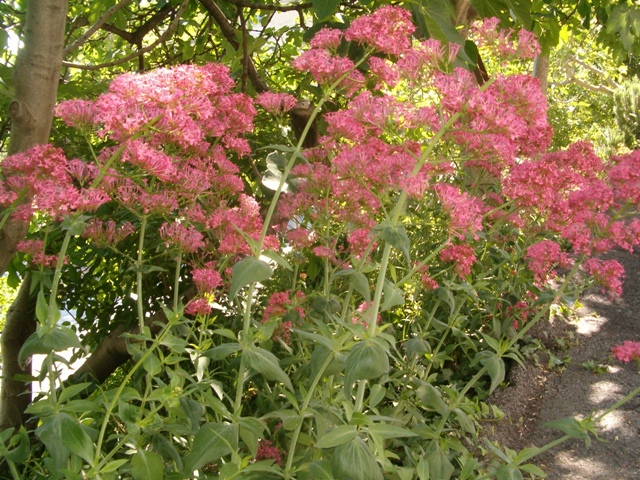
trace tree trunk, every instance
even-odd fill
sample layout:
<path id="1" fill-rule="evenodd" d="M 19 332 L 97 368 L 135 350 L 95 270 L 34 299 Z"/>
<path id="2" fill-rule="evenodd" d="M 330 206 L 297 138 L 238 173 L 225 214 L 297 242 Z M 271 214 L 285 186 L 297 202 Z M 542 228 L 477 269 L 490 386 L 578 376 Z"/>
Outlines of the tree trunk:
<path id="1" fill-rule="evenodd" d="M 18 362 L 18 355 L 22 346 L 27 339 L 35 330 L 35 302 L 30 293 L 31 280 L 28 273 L 23 282 L 17 297 L 8 310 L 5 324 L 1 339 L 2 351 L 2 385 L 0 393 L 0 431 L 10 427 L 18 427 L 26 422 L 24 412 L 31 401 L 32 388 L 31 383 L 23 380 L 16 380 L 16 375 L 31 375 L 31 359 L 22 367 Z"/>
<path id="2" fill-rule="evenodd" d="M 546 97 L 548 86 L 549 64 L 549 59 L 548 55 L 541 55 L 536 56 L 534 63 L 533 72 L 533 76 L 539 79 L 542 92 Z"/>
<path id="3" fill-rule="evenodd" d="M 8 154 L 24 151 L 33 146 L 48 142 L 60 75 L 68 2 L 67 0 L 28 0 L 23 40 L 24 46 L 18 53 L 15 69 L 15 97 L 10 105 L 9 110 L 12 122 Z M 18 363 L 18 354 L 24 342 L 35 329 L 34 315 L 29 313 L 35 305 L 29 293 L 31 283 L 25 279 L 17 300 L 11 308 L 2 334 L 3 383 L 0 398 L 0 430 L 12 426 L 18 426 L 24 422 L 24 410 L 31 400 L 31 385 L 15 380 L 15 374 L 31 375 L 30 362 L 23 370 Z M 0 233 L 0 274 L 5 272 L 16 250 L 16 245 L 28 232 L 29 222 L 9 220 Z"/>
<path id="4" fill-rule="evenodd" d="M 10 155 L 27 149 L 35 145 L 48 142 L 60 74 L 68 0 L 29 0 L 27 5 L 24 35 L 22 39 L 24 46 L 18 53 L 15 68 L 15 97 L 9 107 L 9 113 L 12 121 L 8 151 Z M 16 250 L 16 245 L 28 232 L 28 222 L 12 221 L 6 223 L 0 234 L 0 273 L 4 273 Z"/>

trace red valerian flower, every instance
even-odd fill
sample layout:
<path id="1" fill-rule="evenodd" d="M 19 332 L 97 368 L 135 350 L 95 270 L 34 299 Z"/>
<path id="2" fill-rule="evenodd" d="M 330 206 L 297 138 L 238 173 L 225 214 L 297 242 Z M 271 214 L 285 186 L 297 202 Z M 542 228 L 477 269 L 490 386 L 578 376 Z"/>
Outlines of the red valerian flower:
<path id="1" fill-rule="evenodd" d="M 614 358 L 624 362 L 629 362 L 633 360 L 640 360 L 640 342 L 626 341 L 622 344 L 612 348 L 612 355 Z"/>

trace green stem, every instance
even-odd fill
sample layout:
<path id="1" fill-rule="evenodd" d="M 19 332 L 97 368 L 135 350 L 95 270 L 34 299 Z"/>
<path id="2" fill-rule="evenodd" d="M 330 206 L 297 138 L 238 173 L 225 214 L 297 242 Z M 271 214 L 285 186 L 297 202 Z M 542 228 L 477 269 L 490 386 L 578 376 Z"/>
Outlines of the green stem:
<path id="1" fill-rule="evenodd" d="M 13 478 L 15 479 L 13 480 L 21 480 L 22 478 L 19 473 L 14 462 L 7 459 L 7 462 Z"/>
<path id="2" fill-rule="evenodd" d="M 363 408 L 365 391 L 366 387 L 366 380 L 358 380 L 358 389 L 356 393 L 356 400 L 354 408 L 355 412 L 361 413 Z"/>
<path id="3" fill-rule="evenodd" d="M 527 459 L 521 461 L 525 461 L 553 448 L 554 448 L 562 443 L 573 437 L 569 435 L 564 436 L 559 438 L 553 441 L 538 449 L 534 455 L 527 457 Z M 484 480 L 488 479 L 495 478 L 495 472 L 491 472 L 483 475 L 475 479 L 478 480 Z"/>
<path id="4" fill-rule="evenodd" d="M 431 353 L 432 358 L 435 358 L 439 352 L 455 323 L 455 321 L 465 301 L 461 301 L 463 302 L 459 302 L 455 309 L 450 315 L 450 320 L 448 323 L 447 327 L 440 337 L 439 343 L 436 347 Z M 428 378 L 431 369 L 433 365 L 433 359 L 427 367 L 425 373 L 423 374 L 424 378 Z M 432 316 L 430 320 L 434 317 Z"/>
<path id="5" fill-rule="evenodd" d="M 371 309 L 371 315 L 369 321 L 369 325 L 368 332 L 370 337 L 374 337 L 375 335 L 377 324 L 377 317 L 381 302 L 382 294 L 386 277 L 386 271 L 387 269 L 391 251 L 391 244 L 387 242 L 385 244 L 380 265 L 380 268 L 377 280 L 375 293 L 374 294 L 373 305 Z"/>
<path id="6" fill-rule="evenodd" d="M 594 418 L 594 422 L 599 422 L 607 415 L 611 413 L 640 393 L 640 386 L 639 386 L 613 405 L 598 416 Z"/>
<path id="7" fill-rule="evenodd" d="M 58 309 L 56 300 L 58 288 L 60 281 L 65 257 L 72 235 L 71 230 L 67 230 L 60 251 L 57 262 L 51 289 L 50 294 L 47 317 L 47 325 L 52 330 L 55 326 L 56 317 L 55 313 Z"/>
<path id="8" fill-rule="evenodd" d="M 173 311 L 176 316 L 178 311 L 179 297 L 179 292 L 180 276 L 182 256 L 182 252 L 179 252 L 176 260 L 176 264 L 174 284 L 173 310 Z"/>
<path id="9" fill-rule="evenodd" d="M 110 416 L 118 401 L 121 394 L 128 382 L 144 362 L 162 342 L 170 329 L 169 323 L 167 323 L 151 345 L 134 365 L 121 382 L 115 393 L 113 398 L 106 411 L 101 427 L 96 445 L 96 457 L 93 463 L 94 466 L 98 464 L 98 455 L 100 454 Z"/>
<path id="10" fill-rule="evenodd" d="M 578 270 L 584 258 L 584 254 L 578 261 L 576 261 L 572 269 L 566 277 L 559 289 L 556 292 L 553 301 L 549 303 L 542 309 L 529 321 L 524 325 L 510 341 L 508 344 L 507 350 L 509 349 L 523 337 L 525 333 L 533 327 L 548 311 L 551 307 L 564 292 L 570 281 Z"/>
<path id="11" fill-rule="evenodd" d="M 302 403 L 301 414 L 307 407 L 311 400 L 314 391 L 322 377 L 325 371 L 333 360 L 335 356 L 329 355 L 323 364 L 313 380 Z M 292 436 L 292 439 L 289 448 L 285 470 L 285 478 L 289 479 L 292 465 L 297 443 L 302 426 L 302 421 L 296 428 Z"/>
<path id="12" fill-rule="evenodd" d="M 143 293 L 142 284 L 143 274 L 142 270 L 143 264 L 143 251 L 147 222 L 147 217 L 145 214 L 142 218 L 141 222 L 138 247 L 138 252 L 136 266 L 136 277 L 137 311 L 140 333 L 142 333 L 145 325 L 143 301 Z"/>

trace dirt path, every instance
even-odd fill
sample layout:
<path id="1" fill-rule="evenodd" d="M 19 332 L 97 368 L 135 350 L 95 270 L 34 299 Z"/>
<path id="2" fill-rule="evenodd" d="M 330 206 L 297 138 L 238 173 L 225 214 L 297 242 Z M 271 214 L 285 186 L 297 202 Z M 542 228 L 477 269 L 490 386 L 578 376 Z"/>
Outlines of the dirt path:
<path id="1" fill-rule="evenodd" d="M 635 362 L 626 364 L 610 358 L 611 348 L 627 340 L 640 341 L 640 253 L 613 252 L 608 258 L 614 258 L 624 265 L 627 273 L 622 298 L 612 302 L 597 290 L 588 292 L 581 301 L 584 307 L 577 312 L 577 323 L 551 326 L 545 344 L 558 348 L 557 337 L 564 337 L 566 349 L 556 350 L 558 357 L 568 356 L 569 360 L 565 367 L 548 371 L 546 359 L 542 358 L 539 365 L 530 364 L 525 368 L 517 367 L 512 374 L 509 386 L 496 394 L 492 401 L 506 413 L 505 418 L 494 427 L 494 436 L 502 445 L 516 450 L 533 445 L 540 447 L 561 436 L 560 432 L 544 426 L 543 422 L 568 417 L 582 418 L 593 412 L 602 412 L 640 385 L 640 369 Z M 583 441 L 571 440 L 533 460 L 547 473 L 549 480 L 640 480 L 640 396 L 636 396 L 622 407 L 604 418 L 597 430 L 600 441 L 592 437 L 591 447 L 586 448 Z M 606 366 L 604 373 L 597 373 L 581 364 L 591 361 Z"/>

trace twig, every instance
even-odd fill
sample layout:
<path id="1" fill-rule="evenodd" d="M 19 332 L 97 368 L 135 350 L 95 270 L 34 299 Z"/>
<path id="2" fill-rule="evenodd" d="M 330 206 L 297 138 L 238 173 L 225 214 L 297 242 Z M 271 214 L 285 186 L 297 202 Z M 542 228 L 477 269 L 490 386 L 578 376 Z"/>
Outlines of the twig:
<path id="1" fill-rule="evenodd" d="M 227 0 L 227 2 L 239 7 L 269 11 L 276 11 L 283 12 L 292 11 L 296 10 L 299 11 L 310 8 L 314 5 L 310 2 L 305 3 L 290 5 L 272 5 L 258 4 L 242 0 Z"/>
<path id="2" fill-rule="evenodd" d="M 165 32 L 154 42 L 150 45 L 139 50 L 129 55 L 118 60 L 97 65 L 84 65 L 63 61 L 62 65 L 66 67 L 88 70 L 96 70 L 121 64 L 126 62 L 134 58 L 138 57 L 151 50 L 164 41 L 177 27 L 180 19 L 189 1 L 190 0 L 184 0 L 178 11 L 176 12 L 176 16 Z"/>
<path id="3" fill-rule="evenodd" d="M 107 10 L 103 16 L 81 36 L 72 43 L 63 49 L 63 58 L 69 53 L 80 46 L 99 29 L 100 29 L 105 22 L 119 10 L 133 1 L 134 0 L 123 0 Z"/>
<path id="4" fill-rule="evenodd" d="M 240 48 L 239 42 L 235 39 L 235 31 L 224 13 L 213 0 L 199 0 L 200 2 L 219 26 L 221 32 L 227 41 L 236 49 Z M 259 75 L 251 58 L 249 57 L 247 69 L 247 73 L 256 92 L 261 93 L 269 91 L 271 90 L 263 78 Z"/>

